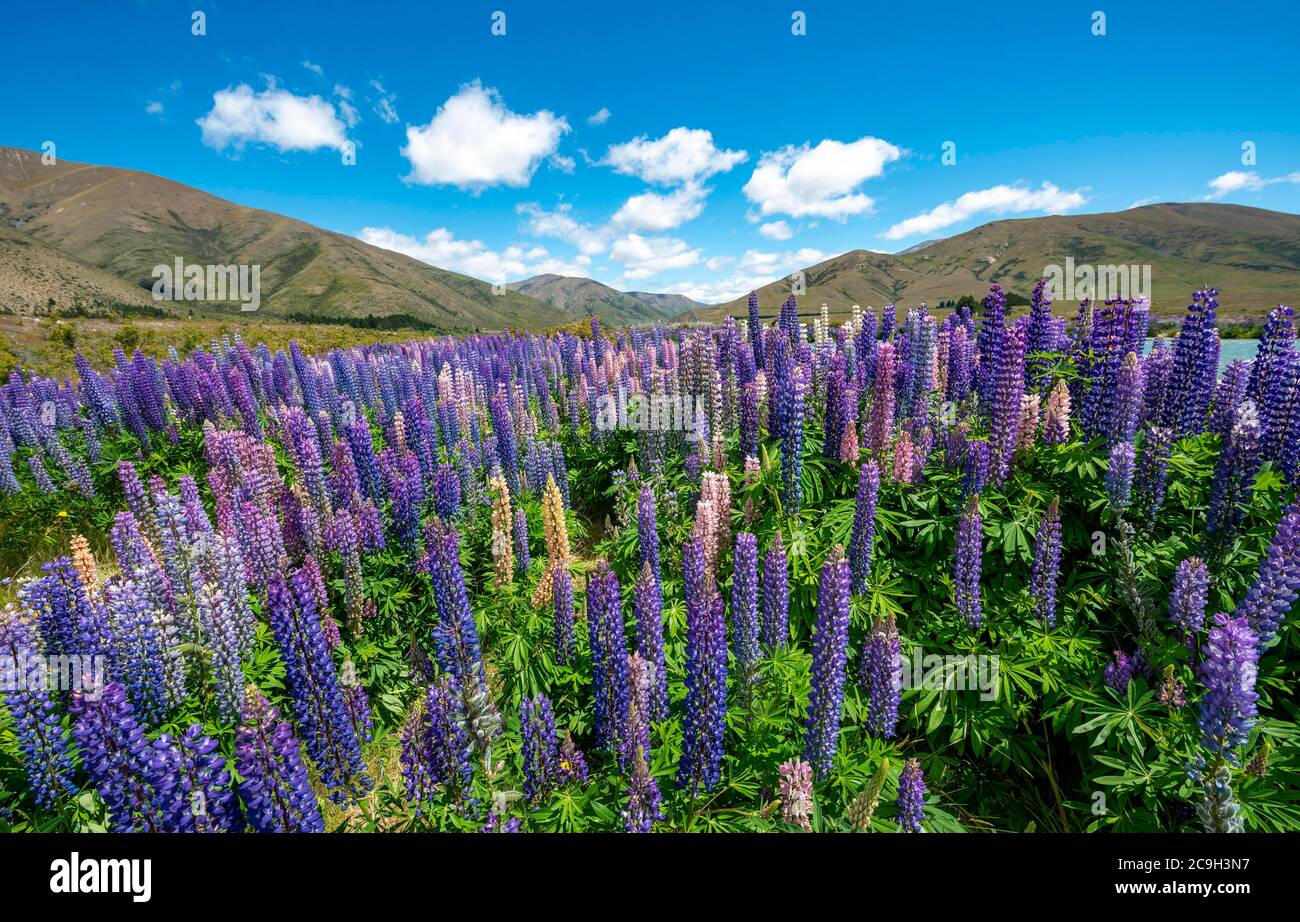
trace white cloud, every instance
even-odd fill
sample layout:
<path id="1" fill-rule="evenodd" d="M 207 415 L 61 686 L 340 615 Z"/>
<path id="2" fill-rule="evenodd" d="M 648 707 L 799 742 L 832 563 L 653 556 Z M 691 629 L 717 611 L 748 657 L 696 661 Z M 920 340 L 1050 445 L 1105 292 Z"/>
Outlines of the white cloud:
<path id="1" fill-rule="evenodd" d="M 638 280 L 648 278 L 668 270 L 687 268 L 700 262 L 701 250 L 691 247 L 684 241 L 670 237 L 647 237 L 631 232 L 613 242 L 609 256 L 624 265 L 623 279 Z"/>
<path id="2" fill-rule="evenodd" d="M 304 60 L 301 62 L 301 66 L 320 77 L 324 78 L 324 71 L 322 67 L 308 60 Z"/>
<path id="3" fill-rule="evenodd" d="M 787 222 L 783 220 L 778 221 L 765 223 L 759 227 L 759 234 L 769 239 L 780 241 L 789 240 L 793 235 L 793 231 Z"/>
<path id="4" fill-rule="evenodd" d="M 727 277 L 708 281 L 691 281 L 665 286 L 661 290 L 667 293 L 679 293 L 706 304 L 715 304 L 728 302 L 801 269 L 822 261 L 830 255 L 814 248 L 802 248 L 794 250 L 774 253 L 751 250 L 745 252 L 738 262 L 727 256 L 708 260 L 704 266 L 712 271 L 736 261 L 736 271 Z"/>
<path id="5" fill-rule="evenodd" d="M 278 87 L 272 78 L 264 91 L 256 92 L 246 83 L 214 93 L 212 109 L 196 122 L 202 129 L 203 143 L 218 150 L 231 146 L 240 150 L 250 144 L 266 144 L 282 152 L 298 150 L 339 149 L 347 139 L 345 123 L 339 117 L 331 103 L 319 96 L 299 96 Z"/>
<path id="6" fill-rule="evenodd" d="M 556 169 L 567 174 L 573 174 L 576 166 L 574 158 L 557 153 L 554 153 L 548 159 L 548 164 L 551 168 Z"/>
<path id="7" fill-rule="evenodd" d="M 1088 200 L 1081 191 L 1065 191 L 1049 182 L 1043 182 L 1038 189 L 1003 184 L 989 188 L 965 193 L 955 200 L 943 203 L 930 210 L 893 225 L 880 236 L 890 240 L 898 240 L 914 236 L 929 234 L 983 213 L 998 215 L 1029 212 L 1042 212 L 1048 214 L 1061 214 L 1079 207 Z"/>
<path id="8" fill-rule="evenodd" d="M 813 148 L 808 142 L 799 147 L 789 145 L 776 151 L 765 152 L 743 190 L 747 198 L 758 206 L 760 215 L 785 214 L 794 217 L 816 216 L 842 220 L 848 216 L 868 212 L 874 207 L 874 199 L 856 190 L 859 185 L 882 174 L 886 165 L 902 156 L 902 149 L 886 141 L 869 136 L 850 143 L 825 139 Z"/>
<path id="9" fill-rule="evenodd" d="M 746 251 L 739 260 L 739 270 L 765 275 L 775 273 L 782 274 L 820 262 L 826 258 L 827 254 L 817 249 L 804 247 L 796 250 L 772 253 L 751 249 Z"/>
<path id="10" fill-rule="evenodd" d="M 366 227 L 357 235 L 362 241 L 386 249 L 405 254 L 428 264 L 496 283 L 516 280 L 544 273 L 574 276 L 583 274 L 585 264 L 568 262 L 551 256 L 545 248 L 534 245 L 512 245 L 495 252 L 479 240 L 458 240 L 452 231 L 442 227 L 431 231 L 422 239 L 396 232 L 388 228 Z"/>
<path id="11" fill-rule="evenodd" d="M 1159 201 L 1160 196 L 1156 195 L 1148 196 L 1135 201 L 1128 206 L 1129 210 L 1145 206 Z"/>
<path id="12" fill-rule="evenodd" d="M 162 115 L 164 111 L 164 107 L 162 103 L 157 101 L 150 101 L 145 108 L 145 113 L 153 115 Z"/>
<path id="13" fill-rule="evenodd" d="M 1229 171 L 1209 181 L 1208 185 L 1214 190 L 1207 198 L 1220 198 L 1230 193 L 1238 191 L 1256 191 L 1263 188 L 1265 184 L 1263 179 L 1256 172 L 1234 171 Z"/>
<path id="14" fill-rule="evenodd" d="M 648 183 L 666 185 L 700 182 L 715 174 L 725 172 L 747 159 L 747 152 L 719 149 L 714 145 L 711 131 L 679 127 L 671 130 L 662 138 L 650 140 L 644 135 L 622 144 L 611 146 L 602 162 L 621 174 L 635 176 Z"/>
<path id="15" fill-rule="evenodd" d="M 1245 191 L 1260 191 L 1268 186 L 1285 183 L 1300 184 L 1300 171 L 1275 177 L 1262 177 L 1254 171 L 1229 171 L 1207 182 L 1213 191 L 1205 196 L 1204 200 L 1218 200 L 1234 192 Z"/>
<path id="16" fill-rule="evenodd" d="M 397 97 L 386 89 L 379 80 L 371 80 L 370 85 L 378 95 L 372 102 L 373 110 L 385 124 L 396 124 L 400 118 L 395 108 L 394 103 Z"/>
<path id="17" fill-rule="evenodd" d="M 592 126 L 599 126 L 604 124 L 609 120 L 611 113 L 607 107 L 603 107 L 587 118 L 587 123 Z"/>
<path id="18" fill-rule="evenodd" d="M 525 227 L 528 233 L 559 239 L 574 245 L 585 257 L 603 253 L 607 246 L 607 233 L 602 229 L 581 223 L 572 217 L 572 205 L 562 202 L 553 212 L 547 212 L 536 203 L 521 203 L 516 206 L 516 212 L 526 218 Z"/>
<path id="19" fill-rule="evenodd" d="M 651 191 L 630 197 L 611 218 L 611 226 L 616 229 L 661 232 L 673 229 L 695 218 L 702 212 L 707 191 L 694 183 L 689 183 L 667 194 L 662 194 Z"/>
<path id="20" fill-rule="evenodd" d="M 407 126 L 407 145 L 400 150 L 413 167 L 405 181 L 426 185 L 444 184 L 477 191 L 496 185 L 526 187 L 539 164 L 556 150 L 560 137 L 570 129 L 566 120 L 546 110 L 541 110 L 531 115 L 519 115 L 508 109 L 495 89 L 485 88 L 477 81 L 465 85 L 442 105 L 427 126 Z"/>

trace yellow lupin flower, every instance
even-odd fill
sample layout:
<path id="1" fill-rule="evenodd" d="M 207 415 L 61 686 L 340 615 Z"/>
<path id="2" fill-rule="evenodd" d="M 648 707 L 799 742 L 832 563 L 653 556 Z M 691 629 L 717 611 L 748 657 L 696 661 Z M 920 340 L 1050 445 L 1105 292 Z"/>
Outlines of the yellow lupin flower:
<path id="1" fill-rule="evenodd" d="M 489 488 L 493 493 L 491 519 L 492 525 L 491 549 L 497 586 L 505 586 L 513 581 L 514 559 L 511 533 L 512 517 L 509 489 L 502 475 L 498 473 L 489 480 Z"/>
<path id="2" fill-rule="evenodd" d="M 70 540 L 71 554 L 72 563 L 82 582 L 92 597 L 97 596 L 99 589 L 99 578 L 96 564 L 88 542 L 81 534 L 74 534 Z"/>
<path id="3" fill-rule="evenodd" d="M 553 476 L 549 473 L 542 501 L 542 512 L 544 536 L 548 556 L 552 564 L 567 562 L 571 556 L 567 524 L 562 497 Z"/>

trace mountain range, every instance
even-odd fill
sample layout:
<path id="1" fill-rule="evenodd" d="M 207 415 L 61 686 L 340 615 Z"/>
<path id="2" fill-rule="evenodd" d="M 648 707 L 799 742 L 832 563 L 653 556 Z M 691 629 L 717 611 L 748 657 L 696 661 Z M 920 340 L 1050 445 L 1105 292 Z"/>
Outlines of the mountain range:
<path id="1" fill-rule="evenodd" d="M 540 329 L 600 315 L 611 325 L 651 324 L 674 320 L 712 320 L 745 313 L 745 297 L 710 307 L 679 294 L 623 292 L 591 279 L 541 275 L 500 287 L 285 216 L 236 204 L 173 181 L 140 171 L 64 161 L 45 166 L 38 152 L 0 146 L 0 312 L 24 315 L 47 313 L 201 314 L 244 320 L 232 304 L 160 302 L 152 298 L 153 268 L 181 259 L 190 264 L 260 264 L 262 298 L 258 318 L 418 327 L 449 332 L 514 328 Z M 1295 304 L 1300 287 L 1300 216 L 1235 205 L 1192 203 L 1151 205 L 1114 213 L 999 220 L 944 239 L 928 240 L 895 254 L 856 249 L 805 268 L 801 309 L 810 315 L 825 301 L 833 315 L 844 316 L 853 305 L 914 304 L 983 295 L 994 282 L 1026 298 L 1036 279 L 1071 256 L 1077 264 L 1150 266 L 1155 314 L 1179 315 L 1193 288 L 1209 284 L 1221 289 L 1221 314 L 1258 318 L 1279 302 Z M 772 317 L 792 284 L 785 277 L 758 289 L 761 315 Z"/>
<path id="2" fill-rule="evenodd" d="M 1300 216 L 1229 203 L 1151 204 L 1122 212 L 1000 220 L 945 239 L 924 242 L 895 255 L 856 249 L 804 269 L 805 294 L 799 298 L 802 313 L 814 313 L 824 301 L 833 315 L 844 315 L 855 305 L 936 303 L 966 295 L 982 297 L 993 282 L 1027 299 L 1035 282 L 1071 257 L 1078 266 L 1150 266 L 1153 313 L 1169 317 L 1182 313 L 1194 289 L 1207 285 L 1221 289 L 1221 313 L 1226 316 L 1259 318 L 1278 304 L 1300 301 Z M 761 316 L 774 315 L 791 290 L 791 280 L 785 277 L 758 290 Z M 745 297 L 692 314 L 697 319 L 718 319 L 728 314 L 740 317 L 746 309 Z"/>
<path id="3" fill-rule="evenodd" d="M 639 292 L 623 292 L 589 278 L 568 277 L 551 274 L 542 274 L 519 282 L 511 283 L 508 287 L 577 316 L 599 315 L 611 324 L 620 325 L 650 324 L 671 319 L 686 311 L 703 309 L 708 307 L 683 295 Z"/>

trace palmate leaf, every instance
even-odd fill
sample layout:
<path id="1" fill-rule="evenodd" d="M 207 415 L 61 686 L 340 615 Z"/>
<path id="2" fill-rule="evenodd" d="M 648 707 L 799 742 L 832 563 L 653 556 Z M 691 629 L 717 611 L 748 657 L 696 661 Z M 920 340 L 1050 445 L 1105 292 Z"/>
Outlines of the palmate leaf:
<path id="1" fill-rule="evenodd" d="M 1129 684 L 1123 699 L 1109 689 L 1100 704 L 1084 708 L 1084 714 L 1096 715 L 1073 729 L 1074 734 L 1090 733 L 1094 729 L 1098 731 L 1091 743 L 1092 748 L 1100 747 L 1113 733 L 1122 738 L 1137 752 L 1144 751 L 1143 735 L 1156 742 L 1163 742 L 1165 738 L 1154 728 L 1164 708 L 1156 701 L 1155 693 L 1141 679 L 1133 679 Z"/>

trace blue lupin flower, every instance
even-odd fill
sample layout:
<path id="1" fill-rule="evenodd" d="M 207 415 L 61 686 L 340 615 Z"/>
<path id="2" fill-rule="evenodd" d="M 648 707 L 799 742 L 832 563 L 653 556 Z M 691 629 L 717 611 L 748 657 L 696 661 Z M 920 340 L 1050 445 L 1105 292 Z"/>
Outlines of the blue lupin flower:
<path id="1" fill-rule="evenodd" d="M 246 695 L 242 721 L 236 733 L 235 762 L 240 778 L 239 793 L 244 805 L 249 825 L 256 832 L 324 832 L 324 825 L 315 793 L 310 783 L 300 744 L 289 722 L 280 720 L 279 713 L 256 688 L 250 686 Z"/>
<path id="2" fill-rule="evenodd" d="M 815 776 L 824 777 L 829 773 L 837 747 L 844 693 L 851 597 L 851 572 L 842 547 L 835 545 L 822 568 L 817 604 L 817 622 L 813 640 L 812 689 L 806 720 L 804 759 L 812 765 Z"/>
<path id="3" fill-rule="evenodd" d="M 926 788 L 923 772 L 917 759 L 913 758 L 907 761 L 898 781 L 898 824 L 901 832 L 923 832 L 922 823 L 924 811 Z"/>
<path id="4" fill-rule="evenodd" d="M 11 719 L 21 758 L 34 799 L 39 806 L 52 809 L 59 797 L 74 793 L 76 788 L 72 781 L 71 757 L 65 732 L 60 722 L 54 699 L 49 689 L 35 623 L 30 613 L 13 605 L 0 609 L 0 664 L 0 697 Z"/>
<path id="5" fill-rule="evenodd" d="M 686 695 L 683 723 L 683 750 L 677 778 L 678 786 L 694 791 L 711 789 L 720 780 L 726 712 L 727 651 L 726 645 L 724 604 L 708 572 L 702 542 L 693 537 L 683 546 L 683 590 L 686 602 L 687 642 Z"/>

